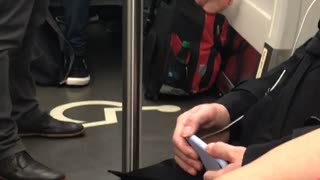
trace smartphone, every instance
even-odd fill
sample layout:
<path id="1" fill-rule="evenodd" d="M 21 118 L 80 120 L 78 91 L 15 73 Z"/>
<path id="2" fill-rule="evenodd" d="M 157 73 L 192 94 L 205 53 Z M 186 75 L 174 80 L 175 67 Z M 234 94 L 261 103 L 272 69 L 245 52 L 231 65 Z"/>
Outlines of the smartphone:
<path id="1" fill-rule="evenodd" d="M 229 164 L 225 161 L 221 159 L 217 159 L 210 156 L 206 151 L 207 144 L 198 137 L 195 135 L 192 136 L 188 138 L 186 138 L 191 147 L 196 151 L 200 158 L 200 159 L 206 170 L 218 170 L 222 169 L 228 165 Z"/>

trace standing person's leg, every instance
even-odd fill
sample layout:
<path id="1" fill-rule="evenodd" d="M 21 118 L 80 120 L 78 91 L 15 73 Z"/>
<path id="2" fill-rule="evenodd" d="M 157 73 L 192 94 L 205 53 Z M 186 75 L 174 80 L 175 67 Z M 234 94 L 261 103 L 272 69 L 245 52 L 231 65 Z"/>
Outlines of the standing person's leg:
<path id="1" fill-rule="evenodd" d="M 24 148 L 17 134 L 17 129 L 16 124 L 13 120 L 11 116 L 12 110 L 12 103 L 10 95 L 9 84 L 9 71 L 10 57 L 13 52 L 18 50 L 22 43 L 28 24 L 32 11 L 34 0 L 30 0 L 30 2 L 19 0 L 16 4 L 5 0 L 0 0 L 0 67 L 0 102 L 1 100 L 0 107 L 0 160 L 8 156 L 24 150 Z M 23 7 L 23 13 L 22 10 L 22 5 Z"/>
<path id="2" fill-rule="evenodd" d="M 11 116 L 12 112 L 12 101 L 10 97 L 10 84 L 11 58 L 13 54 L 22 53 L 18 50 L 22 47 L 25 37 L 29 34 L 27 32 L 30 26 L 30 20 L 32 16 L 32 12 L 36 4 L 36 0 L 17 0 L 13 3 L 6 0 L 0 0 L 0 70 L 0 98 L 1 102 L 0 109 L 0 178 L 8 180 L 29 180 L 33 179 L 54 180 L 60 180 L 64 179 L 64 175 L 54 171 L 34 160 L 25 150 L 17 134 L 17 127 Z"/>
<path id="3" fill-rule="evenodd" d="M 7 49 L 3 45 L 2 40 L 3 42 L 3 33 L 0 29 L 0 103 L 0 157 L 0 161 L 5 158 L 11 155 L 25 150 L 17 133 L 17 127 L 15 121 L 11 118 L 12 106 L 10 95 L 9 86 L 9 60 L 8 51 L 3 49 Z M 1 7 L 1 1 L 0 4 Z"/>
<path id="4" fill-rule="evenodd" d="M 29 126 L 34 126 L 38 124 L 37 122 L 43 114 L 39 108 L 39 104 L 35 97 L 36 93 L 36 89 L 30 73 L 30 69 L 29 68 L 32 45 L 34 31 L 33 29 L 27 31 L 23 42 L 21 47 L 15 52 L 11 53 L 10 58 L 10 90 L 12 105 L 13 106 L 12 113 L 12 118 L 17 124 L 19 128 L 20 125 L 19 131 L 20 131 Z M 30 24 L 30 27 L 35 27 L 34 25 Z M 36 22 L 29 22 L 34 24 Z M 29 120 L 23 120 L 27 118 Z M 42 21 L 44 21 L 44 17 Z"/>
<path id="5" fill-rule="evenodd" d="M 75 62 L 72 69 L 70 74 L 66 82 L 67 85 L 83 86 L 88 84 L 90 80 L 90 76 L 88 72 L 85 60 L 86 56 L 87 48 L 87 33 L 86 29 L 89 22 L 89 18 L 90 0 L 63 0 L 65 11 L 65 18 L 66 28 L 65 32 L 67 40 L 69 41 L 75 52 L 76 57 Z"/>
<path id="6" fill-rule="evenodd" d="M 33 136 L 56 137 L 71 137 L 79 135 L 83 133 L 84 129 L 82 125 L 73 123 L 57 121 L 46 113 L 41 111 L 36 97 L 36 89 L 30 70 L 30 63 L 32 59 L 32 47 L 34 44 L 34 33 L 39 26 L 45 22 L 48 5 L 45 0 L 36 0 L 36 5 L 33 9 L 33 13 L 30 22 L 28 30 L 27 30 L 23 44 L 19 49 L 19 53 L 11 53 L 10 60 L 10 90 L 12 103 L 13 107 L 12 112 L 12 117 L 17 123 L 19 134 L 22 136 Z"/>
<path id="7" fill-rule="evenodd" d="M 76 54 L 82 56 L 86 54 L 87 48 L 87 31 L 86 31 L 89 21 L 89 16 L 90 0 L 63 0 L 65 11 L 64 10 L 65 16 L 66 30 L 65 34 L 67 39 L 70 43 L 74 49 Z"/>

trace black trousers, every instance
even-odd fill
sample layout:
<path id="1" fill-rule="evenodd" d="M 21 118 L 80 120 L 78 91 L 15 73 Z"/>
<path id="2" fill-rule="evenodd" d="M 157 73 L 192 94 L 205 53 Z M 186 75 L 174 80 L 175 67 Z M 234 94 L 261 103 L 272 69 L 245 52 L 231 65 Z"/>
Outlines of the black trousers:
<path id="1" fill-rule="evenodd" d="M 183 171 L 175 162 L 173 159 L 169 159 L 154 165 L 140 169 L 127 173 L 123 173 L 112 171 L 108 171 L 110 172 L 121 178 L 121 180 L 203 180 L 203 176 L 205 172 L 204 170 L 198 173 L 197 176 L 192 176 Z"/>
<path id="2" fill-rule="evenodd" d="M 47 0 L 16 0 L 12 1 L 8 0 L 0 0 L 0 160 L 25 149 L 17 133 L 17 128 L 21 126 L 33 126 L 42 114 L 37 101 L 35 98 L 35 87 L 30 72 L 31 50 L 33 46 L 33 37 L 34 29 L 43 22 L 47 12 Z"/>

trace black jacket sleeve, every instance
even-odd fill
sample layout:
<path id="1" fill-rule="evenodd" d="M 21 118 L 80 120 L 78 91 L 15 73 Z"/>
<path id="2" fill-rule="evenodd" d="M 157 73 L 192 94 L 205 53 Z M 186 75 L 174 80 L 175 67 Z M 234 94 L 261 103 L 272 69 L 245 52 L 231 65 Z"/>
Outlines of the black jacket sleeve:
<path id="1" fill-rule="evenodd" d="M 293 139 L 308 133 L 319 128 L 320 128 L 320 126 L 308 126 L 310 127 L 306 127 L 295 129 L 290 136 L 283 137 L 283 138 L 271 141 L 267 143 L 251 145 L 247 147 L 243 160 L 242 165 L 245 165 L 253 161 L 269 151 L 274 148 L 280 145 Z"/>
<path id="2" fill-rule="evenodd" d="M 269 72 L 261 79 L 249 80 L 242 82 L 229 93 L 224 96 L 216 101 L 216 102 L 221 104 L 225 106 L 229 112 L 231 120 L 234 120 L 248 111 L 249 108 L 257 102 L 259 98 L 263 97 L 268 90 L 274 85 L 285 69 L 294 66 L 297 62 L 297 58 L 292 58 L 280 65 Z"/>
<path id="3" fill-rule="evenodd" d="M 290 121 L 290 124 L 287 124 L 285 129 L 293 129 L 288 134 L 288 136 L 262 144 L 255 144 L 248 146 L 246 152 L 244 156 L 243 164 L 246 164 L 256 159 L 261 156 L 265 153 L 279 145 L 290 140 L 305 134 L 319 128 L 320 120 L 319 118 L 320 114 L 319 109 L 315 102 L 319 102 L 320 97 L 319 90 L 320 86 L 316 85 L 319 81 L 320 67 L 320 63 L 316 63 L 309 71 L 308 75 L 305 79 L 301 84 L 301 87 L 297 94 L 295 101 L 292 102 L 292 106 L 296 108 L 291 109 L 290 117 L 293 117 L 293 119 L 301 119 L 296 122 Z M 298 124 L 305 124 L 300 128 L 293 128 L 298 126 Z M 306 119 L 304 117 L 308 116 L 313 115 L 317 117 L 310 117 Z M 304 122 L 299 121 L 303 120 Z"/>

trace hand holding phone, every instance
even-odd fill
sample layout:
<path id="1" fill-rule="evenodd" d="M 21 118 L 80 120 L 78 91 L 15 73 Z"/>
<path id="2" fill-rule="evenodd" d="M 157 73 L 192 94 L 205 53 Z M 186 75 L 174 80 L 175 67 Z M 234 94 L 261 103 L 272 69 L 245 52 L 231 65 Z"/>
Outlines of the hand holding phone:
<path id="1" fill-rule="evenodd" d="M 198 137 L 194 135 L 188 138 L 187 139 L 188 143 L 190 144 L 197 153 L 199 156 L 201 161 L 206 169 L 207 170 L 217 170 L 222 169 L 227 166 L 228 163 L 226 161 L 219 159 L 214 158 L 209 155 L 208 154 L 206 151 L 207 144 Z"/>

